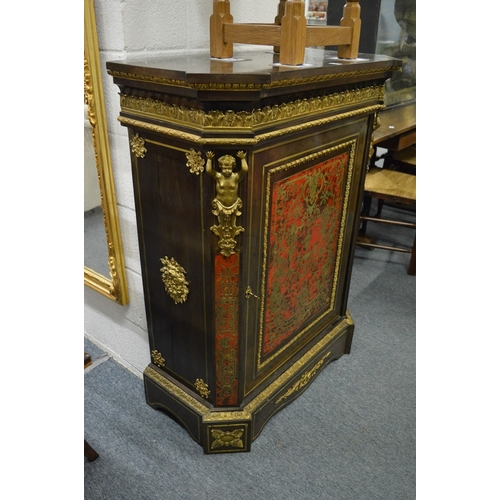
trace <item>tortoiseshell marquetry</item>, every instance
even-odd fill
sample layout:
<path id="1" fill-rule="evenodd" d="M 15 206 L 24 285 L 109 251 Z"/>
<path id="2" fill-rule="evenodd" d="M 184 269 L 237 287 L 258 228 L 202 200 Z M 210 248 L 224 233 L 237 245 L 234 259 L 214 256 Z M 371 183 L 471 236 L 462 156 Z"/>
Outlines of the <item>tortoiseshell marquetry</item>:
<path id="1" fill-rule="evenodd" d="M 269 249 L 263 325 L 262 359 L 271 354 L 290 338 L 298 333 L 319 314 L 331 307 L 337 244 L 344 200 L 344 189 L 348 166 L 348 154 L 344 153 L 273 184 L 269 237 Z"/>

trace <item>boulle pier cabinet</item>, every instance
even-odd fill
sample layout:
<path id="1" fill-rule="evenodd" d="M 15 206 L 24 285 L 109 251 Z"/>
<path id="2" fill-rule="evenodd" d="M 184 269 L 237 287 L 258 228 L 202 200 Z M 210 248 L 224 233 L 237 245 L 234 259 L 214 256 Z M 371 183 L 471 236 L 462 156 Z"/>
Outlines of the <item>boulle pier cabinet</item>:
<path id="1" fill-rule="evenodd" d="M 273 414 L 298 397 L 328 363 L 350 352 L 354 325 L 347 309 L 348 294 L 364 177 L 377 113 L 384 107 L 384 83 L 400 66 L 400 61 L 387 57 L 360 54 L 355 60 L 338 59 L 337 52 L 311 47 L 301 66 L 285 66 L 271 50 L 249 51 L 218 61 L 205 54 L 165 58 L 140 58 L 107 63 L 107 68 L 120 92 L 120 122 L 128 128 L 144 292 L 151 357 L 144 374 L 146 400 L 152 407 L 163 409 L 183 425 L 205 453 L 246 452 Z"/>

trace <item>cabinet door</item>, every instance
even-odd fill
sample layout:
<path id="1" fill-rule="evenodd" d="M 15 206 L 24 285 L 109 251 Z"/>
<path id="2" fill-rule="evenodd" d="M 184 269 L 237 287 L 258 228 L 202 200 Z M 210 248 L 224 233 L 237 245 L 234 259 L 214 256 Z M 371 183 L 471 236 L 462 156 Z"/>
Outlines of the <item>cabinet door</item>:
<path id="1" fill-rule="evenodd" d="M 242 272 L 251 293 L 247 293 L 245 321 L 246 336 L 245 396 L 262 383 L 267 383 L 285 369 L 302 351 L 330 331 L 346 312 L 348 282 L 359 199 L 358 189 L 362 182 L 368 125 L 372 123 L 369 116 L 334 125 L 311 130 L 268 145 L 255 152 L 248 196 L 251 207 L 249 236 L 246 241 L 246 254 L 251 256 Z"/>

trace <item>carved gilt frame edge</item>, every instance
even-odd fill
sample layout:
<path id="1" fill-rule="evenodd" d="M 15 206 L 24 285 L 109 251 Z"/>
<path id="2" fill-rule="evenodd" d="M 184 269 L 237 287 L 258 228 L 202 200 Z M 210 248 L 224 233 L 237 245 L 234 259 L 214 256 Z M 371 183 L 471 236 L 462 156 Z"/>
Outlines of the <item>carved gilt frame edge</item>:
<path id="1" fill-rule="evenodd" d="M 110 273 L 109 279 L 84 265 L 84 284 L 119 304 L 124 305 L 129 302 L 121 235 L 109 144 L 101 68 L 94 4 L 94 0 L 84 0 L 84 73 L 86 84 L 86 92 L 91 94 L 91 103 L 89 103 L 89 120 L 92 114 L 92 119 L 94 146 L 96 150 L 96 160 L 108 249 L 108 262 Z"/>

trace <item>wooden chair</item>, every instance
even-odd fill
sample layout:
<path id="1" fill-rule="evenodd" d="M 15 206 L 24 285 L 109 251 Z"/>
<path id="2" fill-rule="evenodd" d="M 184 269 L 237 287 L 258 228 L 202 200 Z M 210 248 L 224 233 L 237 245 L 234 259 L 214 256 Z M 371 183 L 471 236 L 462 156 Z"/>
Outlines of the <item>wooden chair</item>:
<path id="1" fill-rule="evenodd" d="M 382 210 L 385 201 L 390 201 L 397 205 L 416 210 L 416 175 L 393 169 L 392 165 L 388 168 L 380 168 L 371 166 L 366 175 L 364 187 L 363 207 L 360 219 L 361 225 L 358 235 L 357 244 L 364 247 L 411 253 L 411 257 L 407 272 L 410 275 L 416 275 L 416 234 L 412 247 L 391 246 L 378 244 L 375 240 L 366 236 L 367 221 L 396 225 L 416 230 L 416 223 L 411 223 L 399 220 L 381 218 Z M 411 155 L 411 151 L 402 150 L 398 156 L 398 161 L 400 168 L 407 162 L 406 167 L 416 167 L 416 161 L 415 154 Z M 370 216 L 371 199 L 378 199 L 377 211 L 374 216 Z"/>
<path id="2" fill-rule="evenodd" d="M 388 165 L 390 169 L 401 171 L 415 175 L 416 175 L 416 144 L 412 145 L 399 151 L 394 152 L 389 160 L 389 164 Z"/>
<path id="3" fill-rule="evenodd" d="M 339 26 L 308 26 L 305 14 L 305 5 L 304 0 L 280 0 L 278 7 L 278 14 L 273 24 L 239 24 L 233 23 L 233 18 L 230 12 L 230 0 L 213 0 L 213 13 L 210 18 L 210 57 L 223 59 L 233 57 L 233 44 L 236 43 L 274 46 L 274 50 L 280 54 L 279 63 L 285 65 L 303 65 L 305 58 L 305 48 L 311 46 L 338 46 L 338 58 L 349 59 L 355 59 L 358 55 L 361 23 L 359 1 L 353 1 L 347 0 Z"/>

